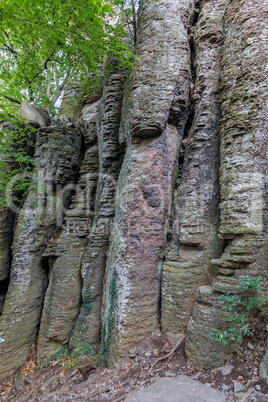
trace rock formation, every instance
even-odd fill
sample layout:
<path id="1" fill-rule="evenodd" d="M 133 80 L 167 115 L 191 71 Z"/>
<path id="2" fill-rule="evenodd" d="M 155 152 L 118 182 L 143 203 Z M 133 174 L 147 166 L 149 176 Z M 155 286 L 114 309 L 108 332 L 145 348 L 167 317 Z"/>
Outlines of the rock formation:
<path id="1" fill-rule="evenodd" d="M 81 135 L 74 123 L 68 123 L 67 125 L 57 124 L 39 130 L 39 137 L 36 144 L 35 158 L 38 169 L 38 188 L 36 192 L 29 193 L 19 214 L 13 241 L 12 249 L 13 255 L 9 285 L 2 314 L 0 319 L 1 355 L 1 376 L 26 360 L 31 346 L 34 340 L 39 323 L 48 279 L 49 267 L 42 257 L 47 242 L 61 223 L 62 217 L 62 209 L 68 196 L 64 187 L 68 184 L 73 182 L 79 164 Z M 53 199 L 55 192 L 62 198 Z"/>
<path id="2" fill-rule="evenodd" d="M 225 242 L 221 256 L 211 261 L 218 275 L 211 280 L 211 289 L 199 288 L 193 313 L 189 323 L 187 332 L 186 351 L 191 364 L 217 364 L 226 359 L 227 352 L 232 352 L 235 347 L 234 343 L 222 350 L 216 348 L 214 342 L 207 339 L 213 328 L 227 325 L 221 309 L 217 309 L 213 300 L 217 294 L 227 292 L 236 293 L 239 278 L 243 275 L 262 275 L 267 281 L 267 260 L 268 256 L 267 241 L 267 155 L 267 110 L 265 102 L 265 90 L 267 82 L 267 76 L 263 67 L 265 63 L 264 50 L 267 46 L 264 23 L 259 17 L 260 13 L 264 15 L 268 8 L 263 2 L 257 1 L 249 7 L 245 2 L 234 1 L 225 8 L 223 19 L 223 41 L 220 68 L 220 104 L 221 108 L 220 137 L 221 142 L 220 149 L 221 162 L 220 171 L 220 218 L 219 237 Z"/>
<path id="3" fill-rule="evenodd" d="M 82 98 L 79 85 L 67 87 L 57 121 L 49 121 L 48 116 L 30 104 L 23 108 L 25 121 L 39 125 L 35 153 L 39 191 L 29 193 L 17 217 L 8 207 L 0 210 L 0 378 L 5 376 L 26 359 L 37 332 L 37 353 L 40 358 L 47 359 L 68 343 L 74 347 L 80 342 L 99 344 L 107 362 L 112 365 L 126 352 L 158 327 L 173 343 L 186 333 L 186 352 L 189 363 L 195 366 L 219 364 L 238 348 L 239 342 L 221 345 L 208 337 L 214 328 L 225 329 L 228 325 L 217 297 L 226 292 L 236 293 L 240 276 L 262 275 L 266 287 L 268 282 L 268 263 L 267 206 L 268 202 L 267 99 L 267 73 L 265 69 L 267 46 L 267 4 L 260 0 L 249 2 L 245 0 L 141 0 L 137 16 L 136 54 L 131 71 L 126 72 L 115 59 L 108 59 L 100 88 Z M 263 364 L 263 377 L 267 376 L 267 357 Z M 13 223 L 16 218 L 16 227 L 13 235 Z M 30 117 L 25 114 L 30 107 Z"/>

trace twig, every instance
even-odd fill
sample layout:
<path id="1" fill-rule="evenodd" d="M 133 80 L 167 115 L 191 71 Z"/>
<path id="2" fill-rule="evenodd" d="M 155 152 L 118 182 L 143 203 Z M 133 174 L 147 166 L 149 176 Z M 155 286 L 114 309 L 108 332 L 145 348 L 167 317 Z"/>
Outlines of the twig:
<path id="1" fill-rule="evenodd" d="M 183 336 L 176 344 L 172 350 L 166 355 L 159 358 L 154 362 L 150 369 L 148 374 L 152 371 L 153 367 L 159 362 L 168 358 L 169 358 L 169 362 L 173 356 L 174 353 L 185 339 L 185 336 Z"/>
<path id="2" fill-rule="evenodd" d="M 96 396 L 101 395 L 99 394 L 106 393 L 107 392 L 107 388 L 104 388 L 100 390 L 91 395 L 90 396 L 90 400 Z"/>
<path id="3" fill-rule="evenodd" d="M 240 402 L 245 402 L 247 398 L 251 395 L 254 390 L 252 387 L 251 389 L 249 389 L 245 395 L 244 395 L 242 399 L 240 399 Z"/>

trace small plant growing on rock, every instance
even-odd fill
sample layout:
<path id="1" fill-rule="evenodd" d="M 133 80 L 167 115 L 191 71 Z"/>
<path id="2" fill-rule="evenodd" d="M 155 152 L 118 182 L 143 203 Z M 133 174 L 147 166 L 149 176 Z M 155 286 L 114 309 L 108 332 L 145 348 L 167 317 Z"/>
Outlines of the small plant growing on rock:
<path id="1" fill-rule="evenodd" d="M 49 362 L 50 363 L 53 361 L 57 360 L 59 365 L 64 367 L 66 371 L 78 364 L 79 358 L 79 357 L 83 355 L 92 356 L 94 362 L 97 358 L 93 356 L 95 352 L 96 347 L 95 345 L 91 345 L 81 341 L 79 341 L 74 348 L 69 345 L 66 345 L 61 348 L 59 352 L 58 352 L 54 355 L 50 357 Z M 96 362 L 100 364 L 100 359 L 98 358 Z"/>
<path id="2" fill-rule="evenodd" d="M 223 310 L 229 313 L 227 320 L 236 325 L 230 327 L 226 330 L 220 330 L 215 327 L 210 335 L 209 334 L 210 339 L 215 340 L 223 344 L 227 344 L 233 340 L 240 340 L 243 335 L 251 335 L 252 333 L 251 329 L 249 326 L 249 319 L 254 311 L 261 311 L 261 315 L 268 316 L 268 297 L 263 292 L 264 289 L 262 285 L 263 279 L 261 276 L 251 277 L 246 276 L 240 278 L 240 285 L 236 288 L 241 292 L 232 296 L 229 292 L 220 296 L 217 300 L 223 303 Z"/>

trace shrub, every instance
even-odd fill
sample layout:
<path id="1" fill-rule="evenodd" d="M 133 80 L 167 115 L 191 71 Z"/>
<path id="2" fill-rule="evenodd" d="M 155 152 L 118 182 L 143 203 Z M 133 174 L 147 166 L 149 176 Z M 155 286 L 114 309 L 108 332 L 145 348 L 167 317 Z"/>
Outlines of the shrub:
<path id="1" fill-rule="evenodd" d="M 239 286 L 236 287 L 239 291 L 239 294 L 231 295 L 229 292 L 220 296 L 217 300 L 222 303 L 222 309 L 229 313 L 227 320 L 235 324 L 236 325 L 230 327 L 226 330 L 220 330 L 215 327 L 209 337 L 223 344 L 227 344 L 233 340 L 240 340 L 243 335 L 251 335 L 252 333 L 251 329 L 249 326 L 249 319 L 253 312 L 259 312 L 268 318 L 268 296 L 265 295 L 263 291 L 264 289 L 262 285 L 263 279 L 261 276 L 252 277 L 246 276 L 245 277 L 241 277 Z"/>

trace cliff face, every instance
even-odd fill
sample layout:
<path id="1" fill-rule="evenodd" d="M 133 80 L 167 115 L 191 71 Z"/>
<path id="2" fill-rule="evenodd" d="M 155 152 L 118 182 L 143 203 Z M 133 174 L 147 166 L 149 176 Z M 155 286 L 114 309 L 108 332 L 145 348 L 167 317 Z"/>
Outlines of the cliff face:
<path id="1" fill-rule="evenodd" d="M 174 342 L 186 333 L 186 351 L 189 362 L 194 365 L 220 364 L 237 348 L 238 343 L 222 346 L 208 337 L 214 328 L 228 326 L 216 298 L 227 290 L 234 294 L 240 277 L 246 275 L 262 275 L 266 286 L 268 281 L 267 190 L 267 132 L 265 52 L 267 48 L 265 14 L 268 8 L 264 1 L 226 0 L 150 0 L 139 7 L 136 52 L 139 60 L 135 61 L 131 72 L 123 71 L 116 60 L 109 60 L 101 91 L 89 97 L 84 107 L 74 100 L 79 89 L 71 87 L 64 97 L 58 121 L 40 129 L 35 151 L 38 174 L 39 191 L 28 195 L 18 216 L 11 251 L 13 214 L 7 209 L 0 209 L 0 296 L 4 300 L 0 323 L 0 378 L 4 376 L 27 359 L 30 347 L 38 331 L 38 356 L 46 359 L 68 342 L 74 346 L 79 342 L 101 343 L 103 353 L 110 364 L 158 327 Z"/>

